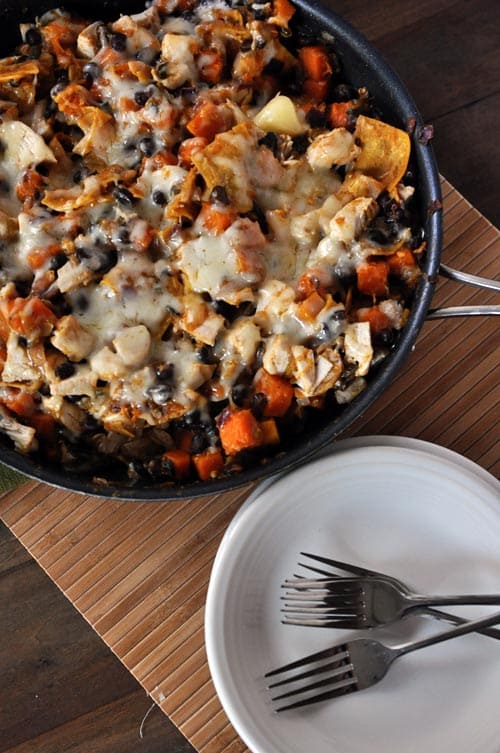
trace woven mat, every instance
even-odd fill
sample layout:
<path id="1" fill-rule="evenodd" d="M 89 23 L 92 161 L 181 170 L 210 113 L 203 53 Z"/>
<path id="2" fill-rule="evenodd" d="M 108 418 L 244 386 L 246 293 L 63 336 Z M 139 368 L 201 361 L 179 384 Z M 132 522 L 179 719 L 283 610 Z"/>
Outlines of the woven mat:
<path id="1" fill-rule="evenodd" d="M 173 720 L 200 753 L 240 753 L 246 749 L 227 719 L 215 694 L 206 661 L 203 636 L 203 609 L 210 570 L 219 542 L 228 524 L 249 492 L 248 488 L 229 494 L 165 504 L 107 501 L 71 493 L 30 481 L 6 493 L 0 500 L 0 514 L 2 519 L 169 717 Z M 499 431 L 500 335 L 497 318 L 470 318 L 425 322 L 413 353 L 391 387 L 351 429 L 349 434 L 394 434 L 424 439 L 458 451 L 498 476 L 500 471 Z M 445 213 L 444 263 L 483 276 L 497 277 L 500 254 L 500 232 L 467 203 L 448 183 L 443 182 Z M 442 281 L 433 304 L 498 303 L 498 294 Z M 20 479 L 10 476 L 6 483 L 17 483 Z"/>

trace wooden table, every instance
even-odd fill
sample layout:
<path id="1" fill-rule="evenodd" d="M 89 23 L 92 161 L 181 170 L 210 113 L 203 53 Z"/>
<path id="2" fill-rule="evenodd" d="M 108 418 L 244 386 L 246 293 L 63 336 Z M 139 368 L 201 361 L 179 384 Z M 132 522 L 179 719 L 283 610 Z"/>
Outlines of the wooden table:
<path id="1" fill-rule="evenodd" d="M 214 698 L 199 644 L 204 590 L 184 593 L 186 633 L 177 632 L 169 612 L 158 614 L 160 595 L 173 597 L 163 576 L 155 580 L 155 568 L 166 563 L 173 578 L 183 556 L 207 578 L 213 553 L 227 521 L 240 504 L 240 495 L 212 503 L 210 511 L 201 501 L 189 506 L 192 514 L 204 515 L 204 524 L 188 546 L 201 556 L 179 555 L 179 539 L 169 533 L 169 520 L 190 527 L 186 505 L 145 511 L 138 539 L 150 542 L 157 529 L 158 562 L 144 554 L 140 570 L 133 567 L 126 538 L 119 533 L 139 514 L 135 505 L 116 503 L 106 506 L 88 499 L 82 504 L 43 485 L 30 485 L 0 500 L 2 517 L 36 556 L 159 703 L 182 728 L 199 751 L 243 751 Z M 131 751 L 185 753 L 194 749 L 158 710 L 145 721 L 143 740 L 138 737 L 139 724 L 150 703 L 143 690 L 80 617 L 5 527 L 0 540 L 0 633 L 5 640 L 0 645 L 0 751 L 51 753 L 66 751 L 125 753 Z M 427 122 L 434 122 L 436 151 L 442 173 L 487 217 L 500 226 L 498 110 L 500 98 L 499 5 L 493 0 L 467 0 L 461 2 L 389 0 L 369 5 L 362 0 L 340 0 L 333 5 L 375 42 L 410 87 Z M 353 433 L 389 433 L 420 437 L 456 449 L 498 475 L 500 470 L 498 423 L 499 341 L 497 319 L 430 322 L 424 326 L 416 348 L 398 379 L 362 420 L 351 429 Z M 499 232 L 445 183 L 446 262 L 473 272 L 498 277 Z M 477 293 L 448 282 L 440 284 L 436 302 L 499 302 L 492 293 Z M 108 559 L 108 586 L 100 593 L 93 563 L 85 559 L 82 541 L 94 531 L 92 553 Z M 145 602 L 144 634 L 125 629 L 127 616 Z M 195 674 L 196 702 L 184 697 Z M 164 693 L 169 673 L 179 693 Z M 166 658 L 162 663 L 157 649 L 162 643 Z"/>

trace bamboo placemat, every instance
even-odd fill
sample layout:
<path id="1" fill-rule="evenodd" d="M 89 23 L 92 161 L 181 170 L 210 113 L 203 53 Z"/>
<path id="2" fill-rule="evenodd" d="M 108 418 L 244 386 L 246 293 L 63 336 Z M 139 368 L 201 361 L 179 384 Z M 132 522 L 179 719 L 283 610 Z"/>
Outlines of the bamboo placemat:
<path id="1" fill-rule="evenodd" d="M 108 501 L 70 493 L 30 481 L 0 498 L 0 513 L 3 520 L 64 593 L 200 753 L 240 753 L 246 749 L 227 720 L 215 694 L 206 661 L 203 636 L 203 609 L 210 570 L 221 536 L 248 493 L 249 487 L 227 495 L 161 504 Z M 500 471 L 499 422 L 500 335 L 497 318 L 470 318 L 426 322 L 409 361 L 389 389 L 351 429 L 350 434 L 394 434 L 424 439 L 458 451 L 498 476 Z M 444 180 L 445 240 L 443 262 L 483 276 L 498 277 L 500 233 Z M 436 295 L 434 305 L 499 302 L 496 294 L 443 280 Z"/>

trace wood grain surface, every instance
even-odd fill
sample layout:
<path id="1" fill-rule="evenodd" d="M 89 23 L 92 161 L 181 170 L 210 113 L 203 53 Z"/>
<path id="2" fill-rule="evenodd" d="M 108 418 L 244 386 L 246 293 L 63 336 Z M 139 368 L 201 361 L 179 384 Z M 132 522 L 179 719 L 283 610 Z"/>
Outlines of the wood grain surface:
<path id="1" fill-rule="evenodd" d="M 129 751 L 183 753 L 194 750 L 164 714 L 155 709 L 144 723 L 144 738 L 139 738 L 139 726 L 151 704 L 138 680 L 152 687 L 168 678 L 169 694 L 159 688 L 156 699 L 168 694 L 173 716 L 199 749 L 216 753 L 243 749 L 213 697 L 207 677 L 197 685 L 196 714 L 182 693 L 199 656 L 188 655 L 178 663 L 187 639 L 199 638 L 202 622 L 203 588 L 174 595 L 186 611 L 185 630 L 170 635 L 155 600 L 170 595 L 164 593 L 154 554 L 175 569 L 177 540 L 165 534 L 170 529 L 158 507 L 144 511 L 145 523 L 156 537 L 156 550 L 142 553 L 149 580 L 147 586 L 136 572 L 133 584 L 127 562 L 130 546 L 125 535 L 121 543 L 115 525 L 118 517 L 125 533 L 127 516 L 123 517 L 123 506 L 85 507 L 42 485 L 26 500 L 16 533 L 36 548 L 43 536 L 43 525 L 29 510 L 40 503 L 48 516 L 61 511 L 59 522 L 37 550 L 70 594 L 82 594 L 80 606 L 135 675 L 135 679 L 4 526 L 0 533 L 0 751 L 51 753 L 73 752 L 125 753 Z M 409 86 L 426 121 L 435 124 L 434 144 L 441 172 L 493 223 L 500 226 L 499 152 L 498 123 L 500 96 L 500 7 L 496 0 L 422 0 L 418 3 L 401 0 L 367 3 L 363 0 L 342 0 L 327 3 L 366 33 Z M 431 439 L 465 454 L 499 475 L 500 469 L 498 426 L 498 329 L 488 320 L 449 320 L 425 324 L 416 349 L 397 381 L 351 431 L 367 433 L 381 431 Z M 446 262 L 480 274 L 498 275 L 498 232 L 446 188 Z M 112 608 L 96 586 L 85 541 L 74 539 L 70 550 L 60 537 L 66 514 L 74 515 L 87 536 L 118 537 L 111 556 L 102 544 L 101 556 L 110 556 L 108 592 L 113 592 Z M 189 558 L 192 577 L 207 577 L 218 539 L 216 533 L 238 505 L 225 506 L 207 539 L 192 542 L 196 554 Z M 494 295 L 442 282 L 436 302 L 498 302 Z M 177 669 L 173 672 L 153 656 L 162 642 L 168 640 Z M 142 609 L 151 619 L 145 644 L 137 639 Z M 169 513 L 176 528 L 189 525 L 189 513 L 176 509 Z M 409 374 L 418 387 L 409 400 L 405 394 Z M 123 617 L 133 611 L 133 628 L 124 630 Z M 433 407 L 420 398 L 434 394 Z M 430 359 L 424 366 L 420 355 L 425 351 Z"/>

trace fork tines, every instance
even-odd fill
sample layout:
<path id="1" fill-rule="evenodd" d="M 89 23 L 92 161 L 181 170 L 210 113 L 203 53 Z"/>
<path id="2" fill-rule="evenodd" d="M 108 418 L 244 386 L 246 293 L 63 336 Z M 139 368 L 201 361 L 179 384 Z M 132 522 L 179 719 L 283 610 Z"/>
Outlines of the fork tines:
<path id="1" fill-rule="evenodd" d="M 275 710 L 280 711 L 297 708 L 329 699 L 352 692 L 357 689 L 349 652 L 345 643 L 331 648 L 315 653 L 271 671 L 266 674 L 266 678 L 289 673 L 296 669 L 301 669 L 311 666 L 310 669 L 289 675 L 270 684 L 268 689 L 291 687 L 285 692 L 273 697 L 272 701 L 276 701 L 299 696 L 296 701 L 280 706 Z M 302 681 L 316 677 L 320 678 L 304 685 Z"/>
<path id="2" fill-rule="evenodd" d="M 284 605 L 281 609 L 282 614 L 286 615 L 282 620 L 283 624 L 317 627 L 329 627 L 346 628 L 359 627 L 363 617 L 362 602 L 363 590 L 356 579 L 351 578 L 338 580 L 330 578 L 315 579 L 300 578 L 296 580 L 286 580 L 281 587 L 289 589 L 282 598 Z"/>

